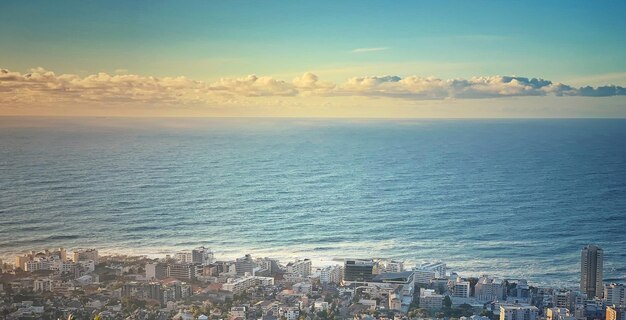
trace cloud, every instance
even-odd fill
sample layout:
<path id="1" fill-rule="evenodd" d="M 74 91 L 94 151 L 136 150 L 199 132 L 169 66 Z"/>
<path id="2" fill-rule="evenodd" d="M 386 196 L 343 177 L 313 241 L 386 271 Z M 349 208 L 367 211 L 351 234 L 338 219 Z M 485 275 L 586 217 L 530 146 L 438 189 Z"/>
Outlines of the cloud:
<path id="1" fill-rule="evenodd" d="M 370 48 L 357 48 L 352 50 L 353 53 L 363 53 L 368 52 L 385 51 L 390 49 L 387 47 L 372 47 Z"/>
<path id="2" fill-rule="evenodd" d="M 394 75 L 378 76 L 354 77 L 342 83 L 334 83 L 320 80 L 317 75 L 307 72 L 289 82 L 266 76 L 251 75 L 239 78 L 225 78 L 209 83 L 190 79 L 186 77 L 165 77 L 161 78 L 131 74 L 116 74 L 98 73 L 82 77 L 75 74 L 57 74 L 43 68 L 35 68 L 25 73 L 0 69 L 0 105 L 14 105 L 70 103 L 129 104 L 164 105 L 226 105 L 263 97 L 319 97 L 320 99 L 344 96 L 414 100 L 474 99 L 516 97 L 525 96 L 572 96 L 595 97 L 622 96 L 626 95 L 626 88 L 613 85 L 594 87 L 588 86 L 576 87 L 539 78 L 531 78 L 512 76 L 473 77 L 468 79 L 441 79 L 433 77 L 408 76 L 402 77 Z"/>
<path id="3" fill-rule="evenodd" d="M 271 77 L 258 77 L 255 75 L 250 75 L 243 78 L 221 78 L 218 82 L 208 85 L 208 90 L 211 91 L 227 95 L 237 95 L 249 97 L 270 96 L 295 96 L 298 92 L 293 85 L 283 81 L 277 80 Z"/>
<path id="4" fill-rule="evenodd" d="M 581 96 L 598 97 L 602 97 L 622 95 L 626 95 L 626 88 L 612 85 L 610 86 L 602 86 L 595 88 L 588 86 L 580 88 L 579 92 Z"/>

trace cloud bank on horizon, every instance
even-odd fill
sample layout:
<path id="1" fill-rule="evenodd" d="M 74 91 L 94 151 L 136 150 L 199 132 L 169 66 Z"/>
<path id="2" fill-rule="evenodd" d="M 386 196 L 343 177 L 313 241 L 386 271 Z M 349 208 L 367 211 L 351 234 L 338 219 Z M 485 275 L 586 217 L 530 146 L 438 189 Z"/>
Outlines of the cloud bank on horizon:
<path id="1" fill-rule="evenodd" d="M 354 77 L 343 83 L 337 83 L 322 81 L 314 73 L 307 72 L 291 81 L 284 81 L 272 77 L 251 75 L 240 78 L 223 78 L 218 81 L 210 83 L 190 79 L 186 77 L 165 77 L 161 78 L 131 74 L 117 74 L 99 73 L 82 77 L 75 74 L 57 74 L 43 68 L 35 68 L 25 73 L 0 69 L 0 104 L 5 105 L 19 105 L 55 103 L 87 103 L 91 102 L 110 103 L 189 104 L 217 104 L 239 97 L 328 97 L 345 96 L 407 100 L 487 99 L 528 96 L 572 96 L 595 97 L 624 96 L 626 92 L 626 87 L 611 85 L 595 87 L 588 86 L 576 87 L 539 78 L 508 76 L 473 77 L 468 79 L 441 79 L 433 77 L 407 76 L 376 76 Z"/>

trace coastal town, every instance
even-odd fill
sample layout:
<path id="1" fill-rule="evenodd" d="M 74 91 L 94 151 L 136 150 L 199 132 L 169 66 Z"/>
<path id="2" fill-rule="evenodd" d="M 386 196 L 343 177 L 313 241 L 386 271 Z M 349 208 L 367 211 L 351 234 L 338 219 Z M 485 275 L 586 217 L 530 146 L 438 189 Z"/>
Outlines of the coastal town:
<path id="1" fill-rule="evenodd" d="M 211 249 L 202 247 L 176 252 L 156 259 L 145 256 L 101 255 L 96 248 L 67 250 L 63 248 L 31 252 L 16 256 L 14 263 L 0 262 L 0 319 L 245 319 L 448 319 L 471 320 L 626 320 L 625 285 L 618 283 L 603 283 L 603 250 L 590 244 L 581 249 L 580 287 L 575 289 L 535 286 L 523 279 L 500 279 L 486 275 L 462 277 L 441 262 L 428 262 L 410 266 L 401 261 L 389 259 L 343 259 L 334 264 L 316 266 L 311 259 L 298 259 L 284 263 L 275 259 L 247 254 L 233 260 L 219 260 Z"/>

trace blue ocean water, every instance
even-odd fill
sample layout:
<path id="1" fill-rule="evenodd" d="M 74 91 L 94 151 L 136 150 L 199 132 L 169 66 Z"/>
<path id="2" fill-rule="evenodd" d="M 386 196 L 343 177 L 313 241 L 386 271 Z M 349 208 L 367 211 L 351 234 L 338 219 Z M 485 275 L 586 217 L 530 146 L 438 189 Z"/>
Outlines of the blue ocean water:
<path id="1" fill-rule="evenodd" d="M 284 258 L 307 257 L 322 260 L 346 257 L 390 257 L 413 262 L 441 260 L 463 275 L 491 274 L 502 277 L 525 278 L 536 284 L 575 286 L 578 280 L 580 247 L 593 242 L 605 249 L 605 279 L 626 279 L 626 120 L 361 120 L 295 119 L 120 119 L 98 118 L 26 118 L 4 117 L 0 119 L 0 256 L 8 257 L 22 251 L 62 246 L 69 248 L 91 246 L 107 251 L 160 254 L 207 244 L 220 256 L 231 257 L 247 254 Z"/>

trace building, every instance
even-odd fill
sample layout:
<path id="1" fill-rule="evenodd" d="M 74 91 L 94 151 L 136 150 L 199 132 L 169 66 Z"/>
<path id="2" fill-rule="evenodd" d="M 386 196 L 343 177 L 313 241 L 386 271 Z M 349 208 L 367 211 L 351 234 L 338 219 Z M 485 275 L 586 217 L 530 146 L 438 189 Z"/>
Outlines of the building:
<path id="1" fill-rule="evenodd" d="M 416 283 L 420 284 L 424 284 L 426 285 L 430 284 L 430 281 L 435 278 L 435 271 L 429 270 L 423 270 L 416 268 L 414 270 L 414 274 Z"/>
<path id="2" fill-rule="evenodd" d="M 385 261 L 385 272 L 390 273 L 394 273 L 403 272 L 404 270 L 404 262 L 395 260 Z"/>
<path id="3" fill-rule="evenodd" d="M 265 257 L 267 258 L 262 258 L 256 259 L 256 265 L 267 271 L 270 275 L 274 275 L 281 271 L 278 260 L 269 258 Z"/>
<path id="4" fill-rule="evenodd" d="M 626 300 L 625 296 L 626 292 L 626 287 L 622 284 L 614 283 L 610 283 L 612 284 L 607 284 L 604 288 L 604 296 L 608 305 L 612 305 L 626 307 Z"/>
<path id="5" fill-rule="evenodd" d="M 604 300 L 599 299 L 595 298 L 596 299 L 586 299 L 579 302 L 576 306 L 575 315 L 577 319 L 604 319 L 606 316 L 606 305 Z"/>
<path id="6" fill-rule="evenodd" d="M 451 286 L 452 296 L 458 298 L 469 298 L 470 294 L 471 286 L 469 281 L 465 281 L 460 277 L 456 277 L 456 281 L 453 282 Z"/>
<path id="7" fill-rule="evenodd" d="M 73 259 L 72 257 L 73 262 L 86 261 L 92 260 L 96 264 L 100 263 L 99 262 L 99 258 L 97 249 L 89 248 L 91 249 L 77 249 L 73 251 Z"/>
<path id="8" fill-rule="evenodd" d="M 281 307 L 279 310 L 279 314 L 280 316 L 285 318 L 288 320 L 295 320 L 299 319 L 300 311 L 298 307 Z"/>
<path id="9" fill-rule="evenodd" d="M 553 301 L 554 307 L 559 308 L 565 308 L 570 310 L 574 310 L 575 306 L 576 293 L 569 290 L 558 290 L 553 293 Z"/>
<path id="10" fill-rule="evenodd" d="M 208 265 L 214 262 L 214 255 L 212 251 L 208 248 L 204 247 L 198 247 L 194 249 L 193 249 L 191 253 L 192 253 L 192 259 L 191 263 L 204 265 Z"/>
<path id="11" fill-rule="evenodd" d="M 483 275 L 478 281 L 475 286 L 475 292 L 474 297 L 479 301 L 488 302 L 496 300 L 500 301 L 504 299 L 506 290 L 504 282 L 502 281 L 490 278 L 486 275 Z"/>
<path id="12" fill-rule="evenodd" d="M 513 293 L 511 294 L 515 294 L 515 297 L 517 301 L 522 302 L 530 302 L 531 297 L 531 293 L 530 288 L 527 282 L 527 280 L 523 279 L 519 279 Z"/>
<path id="13" fill-rule="evenodd" d="M 167 278 L 167 265 L 163 263 L 147 263 L 145 267 L 146 277 L 149 280 L 159 280 Z"/>
<path id="14" fill-rule="evenodd" d="M 234 294 L 238 294 L 250 288 L 258 286 L 267 286 L 274 285 L 274 278 L 268 277 L 247 276 L 240 278 L 229 278 L 226 283 L 222 285 L 222 289 L 226 291 L 233 292 Z"/>
<path id="15" fill-rule="evenodd" d="M 428 285 L 430 284 L 432 279 L 439 278 L 445 278 L 447 269 L 446 264 L 439 262 L 435 263 L 423 263 L 419 265 L 414 268 L 414 272 L 415 282 L 419 284 Z"/>
<path id="16" fill-rule="evenodd" d="M 52 251 L 46 249 L 42 252 L 31 251 L 28 253 L 20 256 L 16 256 L 15 267 L 24 270 L 28 271 L 27 266 L 28 261 L 36 261 L 44 263 L 51 263 L 54 261 L 60 261 L 64 262 L 67 261 L 66 250 L 63 248 L 59 248 L 58 250 Z M 36 265 L 31 265 L 31 271 L 42 270 L 51 270 L 45 265 L 40 264 L 38 268 Z"/>
<path id="17" fill-rule="evenodd" d="M 287 264 L 286 268 L 287 273 L 300 275 L 298 276 L 305 278 L 311 275 L 311 267 L 312 267 L 310 259 L 302 259 L 304 260 L 300 260 L 293 262 L 291 262 Z"/>
<path id="18" fill-rule="evenodd" d="M 239 318 L 244 319 L 246 318 L 246 308 L 244 307 L 231 307 L 229 314 L 229 318 L 231 319 L 235 319 Z"/>
<path id="19" fill-rule="evenodd" d="M 602 299 L 603 295 L 603 251 L 600 247 L 593 245 L 588 245 L 583 248 L 581 252 L 581 271 L 580 288 L 582 292 L 586 293 L 589 298 L 597 297 Z"/>
<path id="20" fill-rule="evenodd" d="M 422 308 L 438 310 L 442 308 L 443 306 L 444 295 L 438 294 L 433 289 L 429 289 L 421 288 L 420 291 L 419 307 Z"/>
<path id="21" fill-rule="evenodd" d="M 340 284 L 342 280 L 343 275 L 343 271 L 341 266 L 326 266 L 320 270 L 320 282 L 323 284 L 332 283 L 336 284 Z"/>
<path id="22" fill-rule="evenodd" d="M 626 309 L 622 307 L 612 306 L 607 306 L 606 311 L 606 320 L 626 320 Z"/>
<path id="23" fill-rule="evenodd" d="M 183 250 L 183 251 L 176 252 L 174 256 L 174 259 L 181 263 L 184 263 L 189 264 L 193 262 L 193 255 L 192 251 L 187 250 Z"/>
<path id="24" fill-rule="evenodd" d="M 415 270 L 431 271 L 435 273 L 433 278 L 445 278 L 446 276 L 447 271 L 447 267 L 445 263 L 439 262 L 433 262 L 431 263 L 423 263 L 415 267 Z"/>
<path id="25" fill-rule="evenodd" d="M 293 292 L 297 294 L 303 294 L 308 295 L 312 293 L 312 286 L 310 283 L 304 282 L 299 282 L 301 283 L 297 283 L 292 286 Z"/>
<path id="26" fill-rule="evenodd" d="M 237 275 L 243 276 L 247 274 L 250 275 L 254 275 L 254 270 L 256 267 L 256 265 L 250 254 L 246 254 L 243 258 L 237 258 L 235 263 L 235 267 Z"/>
<path id="27" fill-rule="evenodd" d="M 368 282 L 373 279 L 374 261 L 369 260 L 350 259 L 352 260 L 346 260 L 344 264 L 344 271 L 343 282 Z"/>
<path id="28" fill-rule="evenodd" d="M 163 298 L 163 302 L 172 301 L 178 301 L 186 298 L 192 296 L 192 289 L 191 285 L 185 282 L 177 281 L 170 281 L 163 286 L 162 289 Z"/>
<path id="29" fill-rule="evenodd" d="M 17 256 L 16 255 L 15 266 L 17 268 L 21 268 L 19 269 L 25 270 L 26 267 L 26 263 L 31 260 L 31 258 L 30 256 L 26 254 L 27 255 Z"/>
<path id="30" fill-rule="evenodd" d="M 196 269 L 193 264 L 183 263 L 177 263 L 173 264 L 167 264 L 167 277 L 174 278 L 180 280 L 190 280 L 194 279 L 196 273 Z"/>
<path id="31" fill-rule="evenodd" d="M 34 289 L 33 289 L 35 292 L 52 291 L 53 285 L 53 280 L 49 279 L 37 279 L 35 280 L 34 281 Z"/>
<path id="32" fill-rule="evenodd" d="M 567 308 L 560 308 L 556 307 L 554 308 L 547 308 L 546 313 L 546 320 L 575 320 L 575 318 L 570 312 Z"/>
<path id="33" fill-rule="evenodd" d="M 538 308 L 534 306 L 522 306 L 510 305 L 506 306 L 502 305 L 500 307 L 500 320 L 538 320 Z"/>

